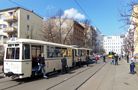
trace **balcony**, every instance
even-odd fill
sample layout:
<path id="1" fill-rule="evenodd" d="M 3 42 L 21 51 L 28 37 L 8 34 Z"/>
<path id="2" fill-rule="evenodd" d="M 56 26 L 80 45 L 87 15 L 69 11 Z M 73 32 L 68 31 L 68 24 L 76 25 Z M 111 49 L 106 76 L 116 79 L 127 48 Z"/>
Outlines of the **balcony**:
<path id="1" fill-rule="evenodd" d="M 5 17 L 5 19 L 4 20 L 8 22 L 16 22 L 17 20 L 17 16 L 14 15 L 10 16 Z"/>
<path id="2" fill-rule="evenodd" d="M 17 28 L 15 27 L 8 27 L 3 30 L 3 31 L 7 33 L 13 33 L 17 32 Z"/>

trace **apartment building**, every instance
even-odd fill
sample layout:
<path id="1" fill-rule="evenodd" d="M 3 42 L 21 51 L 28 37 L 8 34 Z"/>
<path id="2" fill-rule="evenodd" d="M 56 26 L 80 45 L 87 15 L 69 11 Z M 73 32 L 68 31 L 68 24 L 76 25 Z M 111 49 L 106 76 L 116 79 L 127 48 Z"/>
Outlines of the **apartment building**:
<path id="1" fill-rule="evenodd" d="M 43 18 L 38 15 L 34 12 L 20 7 L 12 7 L 14 8 L 9 8 L 0 10 L 0 33 L 1 31 L 0 36 L 0 40 L 2 44 L 5 40 L 5 39 L 13 37 L 22 38 L 38 39 L 41 39 L 41 33 L 40 31 L 42 30 L 42 26 Z"/>
<path id="2" fill-rule="evenodd" d="M 52 42 L 60 43 L 70 45 L 76 45 L 80 47 L 84 47 L 84 27 L 79 23 L 78 22 L 71 19 L 54 18 L 53 18 L 51 18 L 45 21 L 44 30 L 45 33 L 44 34 L 46 37 L 47 35 L 46 40 L 48 40 Z"/>
<path id="3" fill-rule="evenodd" d="M 122 53 L 121 48 L 123 44 L 123 38 L 120 36 L 104 36 L 103 39 L 103 47 L 105 50 L 106 54 L 108 54 L 110 52 L 114 52 L 118 54 L 122 54 L 121 51 Z"/>
<path id="4" fill-rule="evenodd" d="M 8 39 L 12 38 L 10 37 L 23 38 L 36 39 L 41 40 L 42 38 L 41 36 L 42 32 L 42 26 L 43 18 L 38 15 L 34 12 L 20 7 L 12 7 L 14 8 L 9 8 L 0 10 L 0 60 L 2 60 L 4 51 L 4 45 Z"/>
<path id="5" fill-rule="evenodd" d="M 83 23 L 79 23 L 84 27 L 84 47 L 94 49 L 92 50 L 96 49 L 96 43 L 97 39 L 96 41 L 97 36 L 97 32 L 95 28 L 91 25 Z"/>

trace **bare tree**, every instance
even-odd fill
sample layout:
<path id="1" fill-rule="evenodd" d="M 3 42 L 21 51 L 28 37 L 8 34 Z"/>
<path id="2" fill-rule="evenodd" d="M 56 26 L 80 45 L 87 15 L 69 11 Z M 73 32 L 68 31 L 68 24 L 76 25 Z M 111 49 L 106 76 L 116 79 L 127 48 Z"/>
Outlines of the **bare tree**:
<path id="1" fill-rule="evenodd" d="M 134 18 L 132 17 L 137 18 L 137 12 L 134 11 L 134 6 L 138 4 L 138 0 L 133 0 L 127 4 L 127 8 L 129 9 L 122 11 L 120 11 L 120 15 L 122 19 L 120 20 L 125 22 L 125 25 L 129 25 L 132 24 L 132 20 L 129 18 Z M 134 25 L 134 22 L 133 23 Z"/>
<path id="2" fill-rule="evenodd" d="M 87 19 L 83 21 L 84 25 L 84 29 L 85 27 L 84 32 L 84 47 L 90 47 L 91 39 L 90 40 L 91 35 L 89 35 L 90 33 L 89 34 L 88 30 L 90 27 L 90 21 Z"/>
<path id="3" fill-rule="evenodd" d="M 54 27 L 54 22 L 53 21 L 49 19 L 49 20 L 43 22 L 43 24 L 44 30 L 42 31 L 44 35 L 43 36 L 45 40 L 46 38 L 46 41 L 55 42 L 54 37 L 56 36 L 53 31 Z"/>
<path id="4" fill-rule="evenodd" d="M 71 33 L 71 32 L 73 28 L 73 24 L 69 24 L 71 25 L 68 25 L 67 29 L 66 27 L 67 31 L 63 40 L 63 44 L 72 44 L 71 39 L 72 35 L 70 35 L 74 33 Z"/>
<path id="5" fill-rule="evenodd" d="M 46 40 L 49 41 L 57 43 L 68 44 L 70 43 L 71 44 L 69 41 L 70 41 L 69 39 L 71 32 L 73 28 L 73 24 L 68 23 L 69 19 L 71 21 L 72 19 L 65 18 L 67 17 L 65 15 L 63 18 L 63 12 L 61 9 L 57 11 L 55 15 L 46 20 L 43 25 L 44 27 L 43 34 L 45 35 L 43 35 Z"/>
<path id="6" fill-rule="evenodd" d="M 125 25 L 129 25 L 130 29 L 129 27 L 128 37 L 126 37 L 124 44 L 127 44 L 125 45 L 124 46 L 125 52 L 128 53 L 131 51 L 132 55 L 133 55 L 134 50 L 134 46 L 138 46 L 133 44 L 135 43 L 133 42 L 135 41 L 136 44 L 137 42 L 138 44 L 138 40 L 137 36 L 134 41 L 134 35 L 135 34 L 133 33 L 138 34 L 137 30 L 136 30 L 138 26 L 138 9 L 137 11 L 138 7 L 138 0 L 132 0 L 128 5 L 129 10 L 125 11 L 124 12 L 120 14 L 123 19 L 122 19 L 125 23 Z"/>

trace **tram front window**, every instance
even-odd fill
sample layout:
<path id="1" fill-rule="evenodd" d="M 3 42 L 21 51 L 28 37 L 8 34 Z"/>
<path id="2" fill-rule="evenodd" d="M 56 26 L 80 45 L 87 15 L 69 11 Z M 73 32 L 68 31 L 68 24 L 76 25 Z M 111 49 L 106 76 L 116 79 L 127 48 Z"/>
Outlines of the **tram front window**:
<path id="1" fill-rule="evenodd" d="M 7 48 L 6 59 L 19 59 L 19 48 Z"/>

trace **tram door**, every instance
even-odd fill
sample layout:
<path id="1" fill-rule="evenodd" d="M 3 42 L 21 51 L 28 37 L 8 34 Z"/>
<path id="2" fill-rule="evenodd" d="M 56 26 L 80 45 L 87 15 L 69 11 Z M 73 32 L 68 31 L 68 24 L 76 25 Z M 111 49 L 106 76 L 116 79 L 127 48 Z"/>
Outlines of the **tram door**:
<path id="1" fill-rule="evenodd" d="M 73 66 L 76 66 L 77 58 L 77 49 L 72 49 L 72 58 Z"/>
<path id="2" fill-rule="evenodd" d="M 30 44 L 23 44 L 22 49 L 22 72 L 24 75 L 22 76 L 26 77 L 30 77 L 31 75 L 31 63 L 30 50 Z"/>
<path id="3" fill-rule="evenodd" d="M 31 56 L 32 66 L 31 64 L 32 67 L 31 68 L 33 69 L 38 66 L 38 64 L 37 60 L 39 56 L 40 55 L 44 54 L 44 47 L 41 45 L 32 45 L 31 48 Z"/>
<path id="4" fill-rule="evenodd" d="M 22 64 L 22 70 L 25 78 L 26 77 L 30 77 L 32 74 L 32 70 L 33 68 L 38 66 L 38 61 L 37 63 L 38 56 L 42 54 L 43 52 L 43 46 L 39 45 L 35 45 L 23 44 L 23 53 L 22 58 L 24 62 Z"/>

